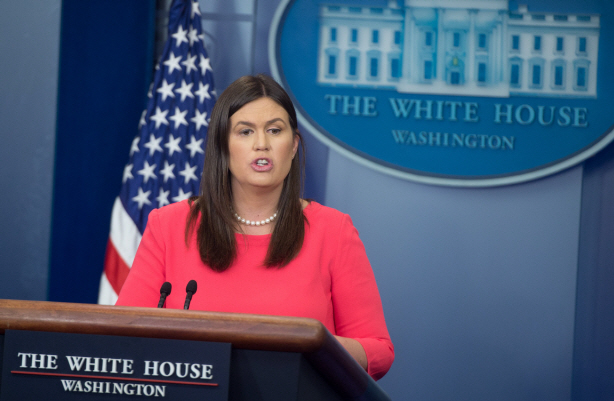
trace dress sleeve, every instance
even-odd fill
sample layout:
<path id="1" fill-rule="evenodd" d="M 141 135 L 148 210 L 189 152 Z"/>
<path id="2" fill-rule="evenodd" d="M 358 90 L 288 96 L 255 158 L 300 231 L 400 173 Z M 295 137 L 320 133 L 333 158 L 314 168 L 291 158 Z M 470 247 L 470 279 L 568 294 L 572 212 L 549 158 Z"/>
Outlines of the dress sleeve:
<path id="1" fill-rule="evenodd" d="M 120 292 L 116 305 L 129 306 L 156 307 L 160 296 L 160 286 L 165 280 L 165 263 L 164 265 L 165 246 L 161 232 L 160 218 L 158 209 L 154 209 L 149 215 L 147 225 L 136 253 L 135 258 L 130 271 Z"/>
<path id="2" fill-rule="evenodd" d="M 372 269 L 368 260 L 364 246 L 349 216 L 344 215 L 340 228 L 338 248 L 333 266 L 331 266 L 331 288 L 336 335 L 355 339 L 362 345 L 366 353 L 368 364 L 368 373 L 376 380 L 382 377 L 389 369 L 394 359 L 394 349 L 386 325 L 381 300 Z"/>

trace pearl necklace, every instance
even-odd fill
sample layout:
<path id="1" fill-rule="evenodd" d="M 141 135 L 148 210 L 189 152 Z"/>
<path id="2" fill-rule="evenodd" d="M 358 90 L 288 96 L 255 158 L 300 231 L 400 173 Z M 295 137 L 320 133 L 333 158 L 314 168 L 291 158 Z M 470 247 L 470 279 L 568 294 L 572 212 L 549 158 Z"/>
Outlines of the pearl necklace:
<path id="1" fill-rule="evenodd" d="M 264 220 L 258 221 L 253 221 L 247 220 L 241 217 L 235 212 L 234 214 L 238 221 L 242 223 L 243 224 L 250 226 L 259 226 L 267 224 L 271 222 L 277 217 L 277 213 L 275 213 L 270 217 Z"/>

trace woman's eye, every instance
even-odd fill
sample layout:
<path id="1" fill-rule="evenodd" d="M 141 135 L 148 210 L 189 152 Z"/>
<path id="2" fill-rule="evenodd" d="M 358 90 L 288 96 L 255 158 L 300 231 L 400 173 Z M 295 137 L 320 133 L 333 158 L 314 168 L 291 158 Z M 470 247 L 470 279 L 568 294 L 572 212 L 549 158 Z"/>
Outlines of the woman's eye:
<path id="1" fill-rule="evenodd" d="M 249 129 L 245 129 L 240 131 L 239 132 L 240 135 L 244 135 L 245 136 L 250 134 L 251 132 L 251 130 Z"/>
<path id="2" fill-rule="evenodd" d="M 276 128 L 272 128 L 268 131 L 275 135 L 279 134 L 281 131 L 281 129 Z"/>

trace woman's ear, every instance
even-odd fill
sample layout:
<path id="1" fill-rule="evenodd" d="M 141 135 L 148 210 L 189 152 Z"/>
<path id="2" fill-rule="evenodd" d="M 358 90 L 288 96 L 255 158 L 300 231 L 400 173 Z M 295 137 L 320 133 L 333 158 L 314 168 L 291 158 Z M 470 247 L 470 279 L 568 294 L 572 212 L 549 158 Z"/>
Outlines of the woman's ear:
<path id="1" fill-rule="evenodd" d="M 294 136 L 293 153 L 293 160 L 297 152 L 299 143 L 300 143 L 301 137 L 300 133 L 299 133 L 298 129 L 297 129 Z"/>

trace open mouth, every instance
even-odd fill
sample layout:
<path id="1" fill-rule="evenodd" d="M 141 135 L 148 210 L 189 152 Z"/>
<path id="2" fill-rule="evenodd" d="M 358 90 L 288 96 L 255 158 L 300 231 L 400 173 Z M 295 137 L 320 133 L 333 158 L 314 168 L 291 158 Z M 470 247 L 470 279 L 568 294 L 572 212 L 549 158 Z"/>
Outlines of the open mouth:
<path id="1" fill-rule="evenodd" d="M 269 165 L 269 164 L 268 160 L 264 159 L 258 159 L 256 163 L 259 166 L 265 166 Z"/>

